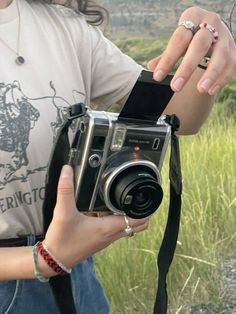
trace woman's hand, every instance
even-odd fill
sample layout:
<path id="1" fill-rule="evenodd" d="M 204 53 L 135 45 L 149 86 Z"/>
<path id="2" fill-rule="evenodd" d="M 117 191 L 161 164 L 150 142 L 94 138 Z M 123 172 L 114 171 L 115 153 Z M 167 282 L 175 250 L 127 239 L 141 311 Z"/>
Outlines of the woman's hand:
<path id="1" fill-rule="evenodd" d="M 162 80 L 182 56 L 183 58 L 172 80 L 171 85 L 172 89 L 177 92 L 181 91 L 184 86 L 200 63 L 205 56 L 211 56 L 207 69 L 203 73 L 198 81 L 197 88 L 200 93 L 207 93 L 210 95 L 216 95 L 220 90 L 231 78 L 236 71 L 236 46 L 233 38 L 228 28 L 221 20 L 218 14 L 196 7 L 191 7 L 184 11 L 179 21 L 179 25 L 185 21 L 192 21 L 197 31 L 194 33 L 189 29 L 182 25 L 177 27 L 175 31 L 171 37 L 166 49 L 161 56 L 155 58 L 149 62 L 148 66 L 150 70 L 154 71 L 154 79 L 158 80 Z M 198 28 L 203 23 L 208 26 L 213 26 L 212 31 L 204 27 Z"/>
<path id="2" fill-rule="evenodd" d="M 108 215 L 100 217 L 93 217 L 81 213 L 77 210 L 74 198 L 73 176 L 73 172 L 71 167 L 67 165 L 63 167 L 58 185 L 58 190 L 57 203 L 54 210 L 53 219 L 49 227 L 44 241 L 50 252 L 59 260 L 68 267 L 71 268 L 84 259 L 98 251 L 99 251 L 106 247 L 114 241 L 127 235 L 125 229 L 127 226 L 123 216 L 113 215 Z M 129 224 L 133 229 L 134 233 L 144 230 L 148 227 L 148 218 L 138 220 L 129 218 Z"/>

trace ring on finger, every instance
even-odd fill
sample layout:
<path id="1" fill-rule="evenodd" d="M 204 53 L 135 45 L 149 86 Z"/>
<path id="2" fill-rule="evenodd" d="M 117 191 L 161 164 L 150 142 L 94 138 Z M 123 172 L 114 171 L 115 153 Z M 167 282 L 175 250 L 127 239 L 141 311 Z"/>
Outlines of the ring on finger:
<path id="1" fill-rule="evenodd" d="M 182 26 L 186 29 L 191 31 L 193 35 L 194 35 L 196 31 L 196 27 L 192 21 L 190 20 L 186 20 L 181 22 L 177 25 L 180 26 Z"/>
<path id="2" fill-rule="evenodd" d="M 136 235 L 136 232 L 132 231 L 129 235 L 129 237 L 132 237 Z"/>
<path id="3" fill-rule="evenodd" d="M 217 42 L 217 41 L 219 38 L 219 34 L 214 27 L 210 24 L 204 22 L 204 23 L 199 24 L 199 25 L 196 30 L 197 31 L 201 29 L 206 29 L 210 31 L 213 36 L 213 43 Z"/>
<path id="4" fill-rule="evenodd" d="M 132 236 L 130 237 L 134 236 L 135 233 L 134 232 L 133 227 L 130 226 L 129 223 L 128 217 L 125 215 L 124 214 L 124 218 L 126 226 L 124 230 L 124 232 L 125 232 L 127 236 Z"/>

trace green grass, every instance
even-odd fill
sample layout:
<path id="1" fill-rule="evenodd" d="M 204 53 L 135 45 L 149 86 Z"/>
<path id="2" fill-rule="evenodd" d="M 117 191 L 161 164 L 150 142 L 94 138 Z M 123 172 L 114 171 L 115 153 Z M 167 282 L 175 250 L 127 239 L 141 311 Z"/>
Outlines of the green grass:
<path id="1" fill-rule="evenodd" d="M 187 306 L 204 302 L 218 306 L 226 296 L 223 291 L 221 265 L 224 255 L 236 253 L 236 164 L 235 160 L 236 152 L 236 134 L 235 119 L 230 117 L 227 111 L 223 110 L 222 105 L 218 104 L 211 116 L 198 135 L 181 138 L 181 150 L 183 181 L 184 186 L 181 225 L 176 254 L 169 273 L 168 280 L 169 305 L 170 313 L 179 313 L 181 309 L 186 313 Z M 161 206 L 151 219 L 149 229 L 142 233 L 138 234 L 133 238 L 125 238 L 113 244 L 108 248 L 97 255 L 97 270 L 110 300 L 113 314 L 151 314 L 152 310 L 156 288 L 157 271 L 156 266 L 156 254 L 161 242 L 165 224 L 168 205 L 168 157 L 166 157 L 162 172 L 165 199 Z"/>

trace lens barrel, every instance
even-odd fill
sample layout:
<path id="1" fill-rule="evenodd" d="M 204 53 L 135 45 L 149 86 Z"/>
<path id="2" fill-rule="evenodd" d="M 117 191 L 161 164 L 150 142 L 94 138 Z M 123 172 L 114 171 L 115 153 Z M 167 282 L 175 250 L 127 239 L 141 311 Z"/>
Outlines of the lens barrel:
<path id="1" fill-rule="evenodd" d="M 135 218 L 143 218 L 148 216 L 155 212 L 161 203 L 163 196 L 163 192 L 161 187 L 154 175 L 147 167 L 130 167 L 118 175 L 112 184 L 109 197 L 114 207 L 118 208 L 118 211 L 122 211 L 130 217 Z"/>

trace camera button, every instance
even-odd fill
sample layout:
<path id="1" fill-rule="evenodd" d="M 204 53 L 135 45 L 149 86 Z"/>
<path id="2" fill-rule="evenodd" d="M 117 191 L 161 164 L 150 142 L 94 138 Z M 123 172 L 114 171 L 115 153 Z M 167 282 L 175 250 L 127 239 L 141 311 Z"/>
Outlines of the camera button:
<path id="1" fill-rule="evenodd" d="M 160 142 L 160 138 L 155 138 L 153 142 L 152 149 L 154 150 L 158 150 Z"/>
<path id="2" fill-rule="evenodd" d="M 100 167 L 101 161 L 101 156 L 98 155 L 98 154 L 94 154 L 90 156 L 88 162 L 89 160 L 89 165 L 94 168 L 98 167 L 99 165 Z"/>

